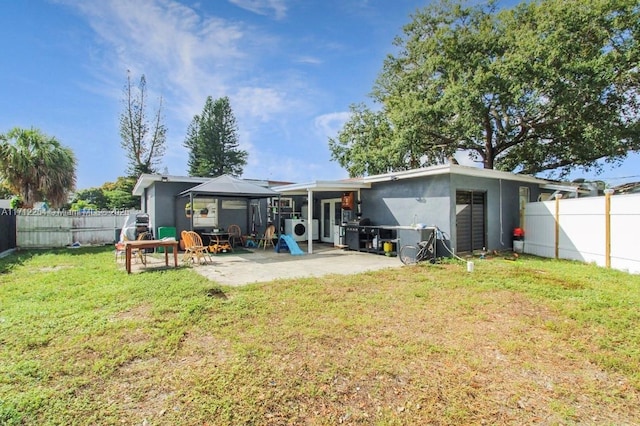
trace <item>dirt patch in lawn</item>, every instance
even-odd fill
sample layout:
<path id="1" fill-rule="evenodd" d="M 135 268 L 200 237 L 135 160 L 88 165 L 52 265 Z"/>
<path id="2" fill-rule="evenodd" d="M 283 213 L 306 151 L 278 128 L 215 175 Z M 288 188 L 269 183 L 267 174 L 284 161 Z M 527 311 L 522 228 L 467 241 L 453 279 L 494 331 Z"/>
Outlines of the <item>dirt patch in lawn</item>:
<path id="1" fill-rule="evenodd" d="M 233 344 L 217 335 L 194 331 L 185 336 L 178 352 L 163 359 L 154 358 L 135 362 L 121 369 L 118 375 L 118 395 L 113 395 L 133 418 L 141 414 L 154 424 L 170 424 L 183 416 L 202 422 L 223 416 L 217 424 L 249 423 L 260 424 L 462 424 L 634 424 L 638 418 L 639 394 L 623 376 L 603 370 L 588 360 L 588 348 L 581 352 L 559 329 L 573 330 L 571 321 L 517 293 L 506 291 L 477 292 L 462 288 L 436 288 L 424 293 L 416 292 L 414 296 L 425 300 L 423 304 L 403 305 L 400 299 L 394 316 L 387 315 L 390 309 L 370 313 L 366 324 L 350 323 L 348 319 L 319 311 L 305 318 L 301 309 L 283 306 L 283 314 L 275 314 L 259 335 L 243 330 L 243 323 L 237 324 Z M 325 289 L 322 302 L 347 303 L 359 292 L 344 286 Z M 316 323 L 290 334 L 281 324 L 291 320 L 291 315 Z M 192 412 L 194 402 L 210 401 L 210 414 Z M 354 304 L 351 312 L 356 318 L 369 308 Z M 370 289 L 371 297 L 384 296 L 386 288 Z"/>

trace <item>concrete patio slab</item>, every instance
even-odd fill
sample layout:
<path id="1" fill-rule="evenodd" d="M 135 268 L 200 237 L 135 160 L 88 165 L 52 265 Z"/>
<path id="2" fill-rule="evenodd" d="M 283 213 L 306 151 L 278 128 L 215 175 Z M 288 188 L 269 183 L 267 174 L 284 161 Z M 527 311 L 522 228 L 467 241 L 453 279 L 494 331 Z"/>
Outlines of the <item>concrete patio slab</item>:
<path id="1" fill-rule="evenodd" d="M 277 253 L 273 250 L 252 249 L 251 252 L 212 255 L 213 263 L 206 265 L 194 265 L 193 269 L 208 279 L 224 285 L 237 286 L 286 278 L 318 277 L 330 274 L 341 274 L 345 275 L 387 268 L 399 267 L 403 265 L 398 258 L 346 250 L 325 244 L 314 244 L 314 250 L 313 254 L 293 255 L 287 252 Z"/>

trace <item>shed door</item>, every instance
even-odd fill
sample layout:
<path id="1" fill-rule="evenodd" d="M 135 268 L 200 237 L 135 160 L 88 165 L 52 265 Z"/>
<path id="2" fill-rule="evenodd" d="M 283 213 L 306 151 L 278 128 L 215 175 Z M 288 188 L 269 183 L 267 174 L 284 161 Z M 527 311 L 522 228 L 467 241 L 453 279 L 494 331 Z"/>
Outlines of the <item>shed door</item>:
<path id="1" fill-rule="evenodd" d="M 485 214 L 486 192 L 462 191 L 456 191 L 456 232 L 457 252 L 470 252 L 474 250 L 480 250 L 486 247 L 485 224 Z"/>

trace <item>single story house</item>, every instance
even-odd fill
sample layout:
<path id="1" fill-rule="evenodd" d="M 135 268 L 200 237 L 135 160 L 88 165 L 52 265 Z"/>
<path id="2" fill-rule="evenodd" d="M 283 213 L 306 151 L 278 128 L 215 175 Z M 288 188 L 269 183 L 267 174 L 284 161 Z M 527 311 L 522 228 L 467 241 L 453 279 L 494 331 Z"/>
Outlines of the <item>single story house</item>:
<path id="1" fill-rule="evenodd" d="M 400 240 L 399 244 L 413 244 L 424 238 L 424 233 L 415 229 L 424 227 L 437 227 L 444 235 L 447 245 L 444 254 L 449 250 L 455 253 L 482 250 L 497 250 L 512 249 L 514 228 L 523 226 L 523 209 L 526 202 L 537 200 L 546 193 L 557 191 L 575 191 L 575 187 L 557 184 L 531 176 L 450 164 L 337 181 L 319 181 L 273 187 L 282 197 L 305 194 L 307 199 L 320 200 L 306 206 L 319 208 L 318 214 L 310 208 L 306 216 L 319 218 L 321 241 L 330 242 L 339 237 L 334 228 L 336 224 L 347 224 L 347 231 L 351 222 L 363 222 L 371 226 L 398 227 L 392 236 Z M 342 195 L 352 193 L 355 200 L 354 207 L 349 210 L 342 209 Z"/>
<path id="2" fill-rule="evenodd" d="M 174 228 L 176 237 L 184 230 L 209 231 L 217 228 L 226 229 L 232 224 L 240 226 L 243 234 L 262 234 L 269 220 L 274 221 L 269 205 L 280 195 L 269 188 L 274 185 L 281 185 L 287 183 L 243 179 L 239 179 L 226 175 L 214 178 L 191 177 L 164 175 L 142 174 L 133 189 L 133 195 L 141 196 L 141 210 L 149 215 L 152 229 L 155 236 L 162 236 L 161 228 Z"/>
<path id="3" fill-rule="evenodd" d="M 142 197 L 142 210 L 148 212 L 155 227 L 174 227 L 178 230 L 193 228 L 226 227 L 232 223 L 240 226 L 245 234 L 262 233 L 268 222 L 279 223 L 278 232 L 294 235 L 296 241 L 306 241 L 308 252 L 312 252 L 314 240 L 353 248 L 349 240 L 349 230 L 356 226 L 366 226 L 372 240 L 364 248 L 369 250 L 376 239 L 393 239 L 396 245 L 414 243 L 424 238 L 423 228 L 432 229 L 437 227 L 446 242 L 445 250 L 456 253 L 484 250 L 504 250 L 512 248 L 514 228 L 523 227 L 523 209 L 525 203 L 547 197 L 555 191 L 576 192 L 576 186 L 559 184 L 527 175 L 450 164 L 351 179 L 290 184 L 266 181 L 244 180 L 252 185 L 268 189 L 266 193 L 246 194 L 218 193 L 200 194 L 196 187 L 212 179 L 153 175 L 142 175 L 135 186 L 133 193 Z M 208 213 L 201 219 L 190 218 L 184 211 L 206 209 Z M 185 209 L 194 199 L 199 204 L 192 209 Z M 381 253 L 380 247 L 373 247 L 372 252 Z"/>

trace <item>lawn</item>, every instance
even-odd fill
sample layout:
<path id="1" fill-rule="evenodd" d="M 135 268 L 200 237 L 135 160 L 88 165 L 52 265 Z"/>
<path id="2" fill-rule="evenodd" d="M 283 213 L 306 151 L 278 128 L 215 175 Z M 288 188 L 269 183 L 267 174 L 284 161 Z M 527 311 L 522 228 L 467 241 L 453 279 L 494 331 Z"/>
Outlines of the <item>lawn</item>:
<path id="1" fill-rule="evenodd" d="M 223 287 L 205 280 L 189 267 L 128 275 L 116 265 L 110 248 L 83 248 L 72 250 L 20 252 L 0 260 L 0 424 L 31 425 L 93 424 L 108 425 L 268 425 L 297 424 L 320 425 L 349 424 L 402 425 L 427 424 L 636 424 L 640 418 L 640 277 L 579 263 L 524 257 L 512 262 L 500 256 L 476 261 L 472 274 L 461 263 L 428 264 L 349 276 L 277 281 L 243 287 Z"/>

